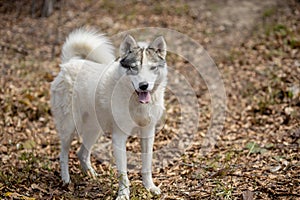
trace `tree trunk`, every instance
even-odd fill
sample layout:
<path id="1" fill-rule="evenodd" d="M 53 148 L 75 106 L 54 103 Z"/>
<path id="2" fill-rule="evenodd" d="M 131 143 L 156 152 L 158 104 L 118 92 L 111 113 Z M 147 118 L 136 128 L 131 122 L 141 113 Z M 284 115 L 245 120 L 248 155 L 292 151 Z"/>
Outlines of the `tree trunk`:
<path id="1" fill-rule="evenodd" d="M 53 11 L 53 8 L 54 0 L 43 0 L 43 3 L 41 16 L 43 17 L 47 17 L 51 15 Z"/>

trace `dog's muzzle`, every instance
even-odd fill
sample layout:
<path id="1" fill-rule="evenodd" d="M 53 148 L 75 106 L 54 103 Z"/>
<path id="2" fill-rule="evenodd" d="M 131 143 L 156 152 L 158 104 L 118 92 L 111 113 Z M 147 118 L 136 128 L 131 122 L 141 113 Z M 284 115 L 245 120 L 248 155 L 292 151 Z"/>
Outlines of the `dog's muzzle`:
<path id="1" fill-rule="evenodd" d="M 145 104 L 149 103 L 151 99 L 151 95 L 149 91 L 147 90 L 149 85 L 147 82 L 143 82 L 139 83 L 139 90 L 136 90 L 136 94 L 137 93 L 139 98 L 139 102 Z"/>

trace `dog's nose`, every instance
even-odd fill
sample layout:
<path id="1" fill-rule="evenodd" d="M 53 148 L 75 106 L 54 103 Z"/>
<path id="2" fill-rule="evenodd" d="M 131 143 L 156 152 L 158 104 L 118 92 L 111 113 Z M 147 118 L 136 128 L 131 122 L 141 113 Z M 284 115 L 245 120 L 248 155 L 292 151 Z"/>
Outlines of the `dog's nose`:
<path id="1" fill-rule="evenodd" d="M 139 84 L 139 89 L 142 90 L 147 90 L 149 84 L 146 82 L 142 82 L 140 83 Z"/>

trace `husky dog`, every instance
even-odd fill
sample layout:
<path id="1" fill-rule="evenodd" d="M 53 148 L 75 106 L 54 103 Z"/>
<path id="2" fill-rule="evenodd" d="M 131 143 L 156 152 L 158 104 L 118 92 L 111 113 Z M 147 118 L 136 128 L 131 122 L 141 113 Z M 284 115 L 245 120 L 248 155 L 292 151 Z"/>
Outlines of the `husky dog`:
<path id="1" fill-rule="evenodd" d="M 61 71 L 52 83 L 51 88 L 51 106 L 54 119 L 61 141 L 60 164 L 62 181 L 69 184 L 70 180 L 68 165 L 68 155 L 71 142 L 76 132 L 82 138 L 82 144 L 77 154 L 83 169 L 93 176 L 97 175 L 91 164 L 90 159 L 91 150 L 100 133 L 104 131 L 111 131 L 113 148 L 118 173 L 119 183 L 118 199 L 129 199 L 129 182 L 127 174 L 126 141 L 134 129 L 139 131 L 141 140 L 142 180 L 145 188 L 155 194 L 161 194 L 160 190 L 153 182 L 151 168 L 155 127 L 164 110 L 164 93 L 167 81 L 166 44 L 162 36 L 158 37 L 149 44 L 136 42 L 132 36 L 127 35 L 122 42 L 119 50 L 120 56 L 116 60 L 113 54 L 113 47 L 105 36 L 94 31 L 83 29 L 78 29 L 71 33 L 64 44 L 62 50 L 62 58 Z"/>

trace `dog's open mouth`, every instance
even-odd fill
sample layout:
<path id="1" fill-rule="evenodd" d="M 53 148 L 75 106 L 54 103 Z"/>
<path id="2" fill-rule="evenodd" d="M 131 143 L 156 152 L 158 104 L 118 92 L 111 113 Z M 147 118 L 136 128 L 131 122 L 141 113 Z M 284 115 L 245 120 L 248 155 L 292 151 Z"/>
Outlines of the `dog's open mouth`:
<path id="1" fill-rule="evenodd" d="M 145 104 L 149 103 L 151 99 L 151 95 L 149 91 L 136 91 L 137 94 L 139 98 L 139 102 Z"/>

